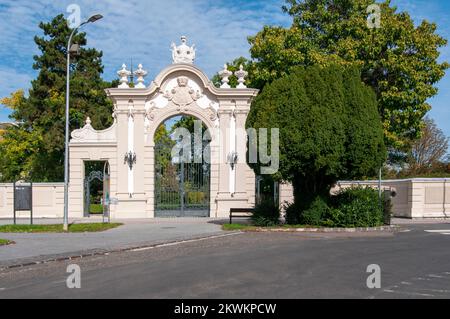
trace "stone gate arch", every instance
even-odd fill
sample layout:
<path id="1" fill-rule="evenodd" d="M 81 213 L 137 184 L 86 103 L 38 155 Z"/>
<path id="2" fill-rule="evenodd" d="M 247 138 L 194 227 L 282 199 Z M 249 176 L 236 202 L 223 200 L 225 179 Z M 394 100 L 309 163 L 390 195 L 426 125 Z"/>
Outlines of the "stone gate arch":
<path id="1" fill-rule="evenodd" d="M 188 115 L 198 118 L 212 131 L 211 152 L 211 162 L 210 217 L 227 217 L 230 207 L 253 207 L 255 199 L 255 175 L 246 163 L 246 136 L 236 136 L 244 131 L 245 123 L 252 99 L 257 95 L 258 90 L 246 88 L 244 84 L 245 71 L 239 71 L 239 88 L 229 88 L 228 78 L 231 74 L 226 68 L 222 71 L 223 81 L 221 88 L 215 87 L 205 74 L 194 65 L 195 49 L 186 45 L 186 39 L 182 38 L 183 43 L 179 46 L 172 45 L 173 63 L 160 72 L 146 88 L 144 78 L 147 73 L 140 64 L 135 74 L 137 85 L 130 87 L 128 81 L 129 72 L 124 65 L 118 73 L 120 80 L 119 87 L 106 90 L 108 96 L 114 103 L 114 124 L 108 130 L 96 131 L 87 120 L 86 126 L 73 132 L 70 147 L 70 194 L 69 203 L 72 214 L 82 216 L 82 205 L 77 196 L 77 190 L 81 188 L 82 162 L 86 160 L 108 160 L 111 168 L 111 199 L 116 204 L 110 207 L 112 218 L 154 218 L 154 200 L 155 178 L 154 173 L 155 145 L 153 139 L 157 127 L 168 118 L 179 115 Z M 230 153 L 238 153 L 237 162 L 232 166 L 226 161 Z"/>

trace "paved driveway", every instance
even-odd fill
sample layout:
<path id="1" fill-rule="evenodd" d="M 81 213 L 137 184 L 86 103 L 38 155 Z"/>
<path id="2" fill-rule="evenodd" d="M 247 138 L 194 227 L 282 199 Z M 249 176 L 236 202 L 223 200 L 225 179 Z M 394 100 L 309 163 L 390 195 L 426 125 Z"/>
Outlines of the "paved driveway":
<path id="1" fill-rule="evenodd" d="M 57 233 L 51 234 L 24 234 L 20 233 L 14 234 L 1 233 L 0 238 L 11 240 L 17 243 L 13 245 L 5 246 L 0 246 L 0 266 L 10 264 L 15 261 L 32 257 L 38 257 L 44 259 L 44 256 L 54 255 L 98 249 L 118 249 L 146 244 L 154 244 L 177 240 L 186 239 L 217 234 L 222 232 L 220 225 L 212 222 L 211 219 L 196 218 L 178 219 L 169 219 L 137 220 L 117 220 L 114 222 L 121 222 L 125 224 L 118 228 L 98 233 L 75 233 L 63 234 Z M 55 220 L 47 219 L 45 220 L 36 220 L 36 224 L 44 224 L 61 223 L 61 220 Z M 99 221 L 90 219 L 70 220 L 77 223 Z M 12 221 L 1 220 L 0 224 L 8 224 Z"/>
<path id="2" fill-rule="evenodd" d="M 450 225 L 434 225 L 412 225 L 406 232 L 374 234 L 367 236 L 352 234 L 244 233 L 239 233 L 219 238 L 190 242 L 150 249 L 130 251 L 64 262 L 56 262 L 0 272 L 0 298 L 181 298 L 185 299 L 192 298 L 450 298 L 450 235 Z M 81 289 L 67 289 L 67 264 L 79 264 L 81 271 Z M 380 266 L 381 289 L 369 289 L 366 284 L 368 276 L 367 265 L 376 264 Z"/>

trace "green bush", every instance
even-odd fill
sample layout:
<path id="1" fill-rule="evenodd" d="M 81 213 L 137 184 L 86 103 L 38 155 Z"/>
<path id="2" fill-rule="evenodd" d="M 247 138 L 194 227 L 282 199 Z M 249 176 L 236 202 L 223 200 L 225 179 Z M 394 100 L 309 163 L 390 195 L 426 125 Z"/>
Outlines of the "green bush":
<path id="1" fill-rule="evenodd" d="M 286 224 L 291 225 L 299 225 L 300 223 L 300 209 L 293 203 L 286 203 L 283 208 L 285 212 L 285 220 Z"/>
<path id="2" fill-rule="evenodd" d="M 252 216 L 252 221 L 254 225 L 259 226 L 271 226 L 278 225 L 280 216 L 280 210 L 278 206 L 271 200 L 266 200 L 257 205 Z"/>
<path id="3" fill-rule="evenodd" d="M 334 209 L 331 212 L 327 217 L 328 222 L 335 227 L 376 227 L 384 224 L 384 214 L 383 209 L 380 205 L 379 193 L 376 189 L 357 187 L 355 188 L 349 188 L 342 191 L 337 195 L 332 197 L 332 205 Z"/>
<path id="4" fill-rule="evenodd" d="M 382 208 L 380 205 L 379 194 L 377 189 L 357 187 L 359 188 L 349 188 L 342 191 L 338 194 L 330 197 L 329 204 L 323 197 L 316 197 L 308 208 L 303 210 L 294 204 L 285 206 L 286 218 L 286 223 L 290 225 L 296 225 L 301 224 L 313 226 L 334 227 L 376 227 L 388 223 L 391 204 L 388 198 L 383 201 Z"/>
<path id="5" fill-rule="evenodd" d="M 330 208 L 325 200 L 321 197 L 317 197 L 312 203 L 310 207 L 306 210 L 301 213 L 299 220 L 301 224 L 317 226 L 322 225 L 324 220 L 330 213 Z"/>

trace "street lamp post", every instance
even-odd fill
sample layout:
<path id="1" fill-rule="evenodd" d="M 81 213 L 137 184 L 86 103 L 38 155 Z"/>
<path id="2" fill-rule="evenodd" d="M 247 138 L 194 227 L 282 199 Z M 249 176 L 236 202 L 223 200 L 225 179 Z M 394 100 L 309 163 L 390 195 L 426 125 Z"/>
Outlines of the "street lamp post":
<path id="1" fill-rule="evenodd" d="M 69 106 L 70 84 L 70 64 L 71 44 L 73 36 L 77 30 L 86 24 L 95 22 L 104 16 L 97 14 L 92 16 L 86 21 L 82 23 L 77 27 L 73 29 L 72 33 L 70 35 L 67 46 L 67 62 L 66 85 L 66 96 L 65 119 L 65 147 L 64 170 L 64 219 L 63 223 L 64 231 L 68 231 L 68 197 L 69 175 Z"/>

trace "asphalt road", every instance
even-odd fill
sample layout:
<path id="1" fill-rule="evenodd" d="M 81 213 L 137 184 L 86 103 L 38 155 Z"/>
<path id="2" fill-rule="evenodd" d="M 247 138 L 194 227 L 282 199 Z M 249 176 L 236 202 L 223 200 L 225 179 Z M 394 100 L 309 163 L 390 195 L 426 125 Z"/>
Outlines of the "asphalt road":
<path id="1" fill-rule="evenodd" d="M 393 234 L 382 233 L 366 234 L 318 234 L 312 235 L 288 233 L 251 233 L 235 234 L 219 238 L 189 242 L 145 250 L 118 253 L 68 262 L 58 262 L 0 272 L 0 298 L 228 298 L 450 298 L 450 224 L 418 225 L 408 226 L 409 231 Z M 81 269 L 81 289 L 70 289 L 66 287 L 67 265 L 77 263 Z M 376 264 L 381 267 L 381 289 L 367 289 L 367 265 Z"/>

